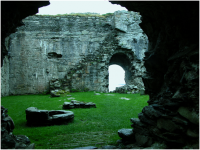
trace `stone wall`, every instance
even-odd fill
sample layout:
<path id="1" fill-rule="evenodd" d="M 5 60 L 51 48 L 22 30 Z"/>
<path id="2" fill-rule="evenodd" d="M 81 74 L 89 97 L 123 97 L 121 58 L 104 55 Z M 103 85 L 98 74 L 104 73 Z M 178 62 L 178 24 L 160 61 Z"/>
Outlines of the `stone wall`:
<path id="1" fill-rule="evenodd" d="M 110 61 L 112 56 L 116 54 L 122 53 L 129 59 L 130 63 L 128 67 L 122 66 L 126 72 L 126 76 L 129 76 L 127 83 L 138 85 L 138 89 L 144 87 L 141 76 L 145 70 L 143 63 L 144 53 L 147 49 L 148 43 L 147 37 L 138 25 L 141 21 L 140 16 L 137 12 L 118 11 L 112 14 L 106 16 L 94 15 L 76 15 L 50 16 L 30 16 L 23 20 L 25 26 L 19 27 L 17 32 L 11 35 L 9 48 L 10 58 L 10 95 L 21 94 L 41 93 L 49 90 L 49 82 L 53 77 L 61 79 L 64 88 L 79 89 L 87 88 L 91 90 L 95 90 L 103 92 L 108 92 L 108 68 L 111 63 Z M 120 58 L 116 59 L 120 62 Z"/>
<path id="2" fill-rule="evenodd" d="M 9 58 L 10 56 L 8 55 L 4 57 L 3 64 L 4 64 L 1 68 L 1 95 L 2 97 L 10 95 L 9 94 Z M 9 38 L 7 37 L 5 40 L 5 45 L 4 43 L 5 49 L 8 49 L 9 42 Z"/>
<path id="3" fill-rule="evenodd" d="M 2 97 L 10 95 L 9 94 L 9 61 L 8 56 L 5 56 L 4 60 L 3 61 L 4 64 L 1 68 L 1 95 Z"/>
<path id="4" fill-rule="evenodd" d="M 114 3 L 119 3 L 124 6 L 129 10 L 140 12 L 143 17 L 141 27 L 147 35 L 150 42 L 149 47 L 150 51 L 147 54 L 145 67 L 147 68 L 149 74 L 146 76 L 147 82 L 145 83 L 145 87 L 150 95 L 149 106 L 145 107 L 139 115 L 139 119 L 130 119 L 133 123 L 135 137 L 138 145 L 145 147 L 151 145 L 155 140 L 168 145 L 167 148 L 188 148 L 199 149 L 199 124 L 198 120 L 199 114 L 199 100 L 198 96 L 199 90 L 198 77 L 199 69 L 199 2 L 186 1 L 182 2 L 146 2 L 136 1 L 124 2 L 111 2 Z M 2 39 L 1 48 L 3 49 L 1 57 L 4 58 L 6 51 L 4 44 L 6 36 L 15 31 L 16 27 L 21 25 L 20 20 L 24 17 L 36 13 L 39 6 L 45 6 L 41 3 L 49 3 L 48 1 L 44 2 L 10 2 L 2 1 Z M 160 75 L 163 79 L 158 80 Z M 9 146 L 8 141 L 4 142 Z M 38 3 L 38 5 L 32 4 L 34 3 Z"/>

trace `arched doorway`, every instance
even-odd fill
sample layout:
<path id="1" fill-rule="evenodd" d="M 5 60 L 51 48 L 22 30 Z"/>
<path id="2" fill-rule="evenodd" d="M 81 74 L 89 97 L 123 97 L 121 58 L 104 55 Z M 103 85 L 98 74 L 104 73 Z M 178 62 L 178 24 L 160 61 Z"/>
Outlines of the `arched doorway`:
<path id="1" fill-rule="evenodd" d="M 128 84 L 131 80 L 131 75 L 132 77 L 131 73 L 131 69 L 130 71 L 131 65 L 131 61 L 129 57 L 125 54 L 121 52 L 117 52 L 119 53 L 115 53 L 111 58 L 109 62 L 109 66 L 112 65 L 118 65 L 122 67 L 125 72 L 125 77 L 124 79 L 126 84 Z"/>
<path id="2" fill-rule="evenodd" d="M 123 68 L 118 65 L 110 65 L 109 68 L 109 92 L 115 90 L 117 86 L 118 87 L 122 86 L 126 84 L 124 78 L 125 80 L 125 72 Z"/>

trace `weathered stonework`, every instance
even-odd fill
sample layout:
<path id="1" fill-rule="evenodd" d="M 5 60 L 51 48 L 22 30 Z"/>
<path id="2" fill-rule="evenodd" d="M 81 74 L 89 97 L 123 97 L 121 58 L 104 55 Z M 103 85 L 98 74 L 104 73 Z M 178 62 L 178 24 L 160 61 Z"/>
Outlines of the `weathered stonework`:
<path id="1" fill-rule="evenodd" d="M 140 25 L 148 37 L 149 41 L 148 53 L 146 53 L 145 66 L 148 72 L 144 78 L 146 92 L 150 95 L 149 106 L 145 107 L 138 115 L 139 118 L 132 118 L 131 121 L 134 127 L 133 132 L 137 144 L 143 145 L 143 148 L 150 145 L 154 141 L 159 141 L 146 148 L 147 149 L 186 148 L 199 149 L 199 123 L 197 119 L 199 115 L 199 83 L 198 85 L 199 77 L 199 26 L 199 2 L 187 1 L 166 2 L 162 1 L 159 2 L 125 1 L 116 2 L 112 1 L 112 3 L 117 3 L 125 6 L 128 10 L 140 12 L 142 16 L 142 22 Z M 5 38 L 15 31 L 16 27 L 21 25 L 21 19 L 31 14 L 38 13 L 36 8 L 47 5 L 48 1 L 44 2 L 37 1 L 31 2 L 10 2 L 2 1 L 2 26 L 1 53 L 2 58 L 7 55 L 5 45 Z M 10 146 L 6 140 L 6 138 L 2 139 L 6 141 L 5 147 Z M 127 146 L 127 148 L 136 148 L 137 146 Z M 172 127 L 173 128 L 167 128 L 166 123 Z M 55 55 L 59 57 L 61 55 Z"/>
<path id="2" fill-rule="evenodd" d="M 10 95 L 9 94 L 9 61 L 8 56 L 5 56 L 4 60 L 3 61 L 4 64 L 2 68 L 1 66 L 1 95 L 2 97 Z"/>
<path id="3" fill-rule="evenodd" d="M 145 93 L 149 95 L 148 106 L 144 107 L 141 113 L 138 114 L 138 118 L 132 118 L 131 120 L 136 142 L 138 145 L 151 148 L 151 144 L 156 141 L 166 144 L 166 148 L 188 148 L 199 149 L 199 40 L 199 14 L 198 16 L 199 8 L 199 2 L 126 2 L 110 2 L 113 3 L 117 3 L 125 7 L 130 11 L 138 11 L 142 16 L 142 20 L 141 27 L 147 35 L 149 40 L 148 51 L 145 53 L 144 64 L 146 71 L 143 77 L 145 88 Z"/>
<path id="4" fill-rule="evenodd" d="M 49 90 L 49 81 L 54 77 L 62 80 L 60 88 L 64 90 L 67 88 L 72 89 L 82 89 L 87 88 L 90 90 L 94 90 L 104 92 L 108 92 L 108 67 L 113 64 L 117 64 L 123 67 L 125 71 L 125 78 L 126 84 L 133 84 L 139 88 L 144 88 L 143 82 L 141 77 L 146 68 L 143 65 L 144 52 L 147 50 L 148 42 L 147 37 L 140 28 L 138 24 L 141 22 L 140 18 L 141 16 L 136 12 L 118 11 L 113 14 L 106 16 L 79 16 L 75 15 L 59 16 L 30 16 L 23 20 L 25 26 L 20 27 L 17 32 L 11 35 L 9 40 L 10 44 L 8 50 L 10 54 L 10 75 L 9 79 L 10 95 L 22 94 L 41 93 Z"/>
<path id="5" fill-rule="evenodd" d="M 9 57 L 11 56 L 7 55 L 5 56 L 4 57 L 4 58 L 2 62 L 4 64 L 1 68 L 1 95 L 2 97 L 10 95 L 9 94 Z M 9 42 L 9 38 L 7 37 L 5 40 L 4 47 L 5 45 L 5 49 L 8 49 Z"/>

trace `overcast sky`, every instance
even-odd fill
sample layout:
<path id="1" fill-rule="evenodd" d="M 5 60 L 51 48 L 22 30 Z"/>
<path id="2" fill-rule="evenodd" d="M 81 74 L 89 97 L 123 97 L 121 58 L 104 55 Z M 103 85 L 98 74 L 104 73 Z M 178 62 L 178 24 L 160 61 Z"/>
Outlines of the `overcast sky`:
<path id="1" fill-rule="evenodd" d="M 71 0 L 60 0 L 54 1 L 56 0 L 50 0 L 50 5 L 47 5 L 49 6 L 39 8 L 39 13 L 37 14 L 47 14 L 52 15 L 61 14 L 78 13 L 93 12 L 102 14 L 111 13 L 112 13 L 118 10 L 128 10 L 124 7 L 119 6 L 121 5 L 112 4 L 107 0 L 77 0 L 69 1 Z"/>

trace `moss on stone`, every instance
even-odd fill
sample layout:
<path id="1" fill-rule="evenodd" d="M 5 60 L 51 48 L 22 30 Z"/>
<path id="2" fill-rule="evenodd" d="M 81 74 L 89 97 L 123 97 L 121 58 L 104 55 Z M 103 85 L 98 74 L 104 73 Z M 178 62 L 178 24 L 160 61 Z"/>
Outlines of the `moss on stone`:
<path id="1" fill-rule="evenodd" d="M 100 17 L 105 18 L 109 16 L 113 15 L 113 13 L 107 13 L 102 15 L 98 14 L 88 13 L 75 13 L 67 14 L 68 13 L 64 14 L 51 15 L 47 14 L 49 15 L 44 14 L 46 15 L 40 15 L 36 14 L 35 16 L 48 17 L 65 17 L 69 16 L 80 17 Z"/>

